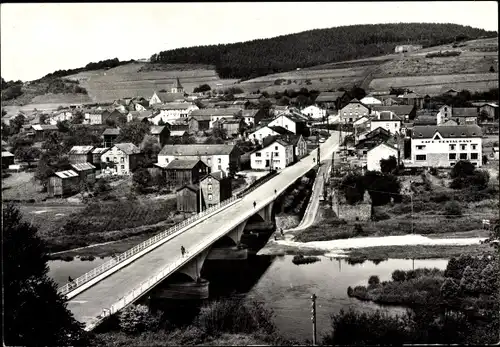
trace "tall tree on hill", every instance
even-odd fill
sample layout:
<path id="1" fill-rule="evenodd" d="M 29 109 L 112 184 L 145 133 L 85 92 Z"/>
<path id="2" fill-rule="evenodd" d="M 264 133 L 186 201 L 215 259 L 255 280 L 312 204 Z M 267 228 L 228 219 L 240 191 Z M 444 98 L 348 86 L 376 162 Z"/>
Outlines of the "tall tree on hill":
<path id="1" fill-rule="evenodd" d="M 73 318 L 72 314 L 66 307 L 65 299 L 58 293 L 56 285 L 48 276 L 47 255 L 44 242 L 37 236 L 37 228 L 26 222 L 22 222 L 22 216 L 18 209 L 12 204 L 3 205 L 2 223 L 3 233 L 3 258 L 4 330 L 4 342 L 8 345 L 39 346 L 72 345 L 88 344 L 82 325 Z"/>

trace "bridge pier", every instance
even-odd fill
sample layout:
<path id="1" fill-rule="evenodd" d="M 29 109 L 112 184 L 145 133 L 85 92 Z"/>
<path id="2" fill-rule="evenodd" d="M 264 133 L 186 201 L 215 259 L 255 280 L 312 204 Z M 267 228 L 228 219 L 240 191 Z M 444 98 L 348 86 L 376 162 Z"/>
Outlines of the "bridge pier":
<path id="1" fill-rule="evenodd" d="M 274 200 L 260 210 L 258 211 L 258 215 L 266 222 L 274 222 L 273 209 L 275 200 L 274 202 Z"/>

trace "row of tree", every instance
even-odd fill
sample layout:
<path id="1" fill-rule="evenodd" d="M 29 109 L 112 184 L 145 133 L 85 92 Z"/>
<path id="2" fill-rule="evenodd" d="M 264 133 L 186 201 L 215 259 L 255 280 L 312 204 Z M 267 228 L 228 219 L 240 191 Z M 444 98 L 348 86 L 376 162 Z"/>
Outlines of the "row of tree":
<path id="1" fill-rule="evenodd" d="M 181 48 L 160 52 L 151 56 L 151 63 L 188 64 L 206 64 L 215 65 L 216 70 L 221 78 L 230 78 L 249 79 L 265 75 L 328 63 L 376 56 L 393 53 L 395 45 L 404 44 L 410 42 L 426 46 L 437 45 L 454 42 L 457 36 L 463 35 L 469 38 L 477 38 L 483 36 L 496 37 L 498 33 L 454 24 L 400 23 L 394 24 L 358 25 L 314 30 L 267 39 L 262 39 L 239 43 Z"/>

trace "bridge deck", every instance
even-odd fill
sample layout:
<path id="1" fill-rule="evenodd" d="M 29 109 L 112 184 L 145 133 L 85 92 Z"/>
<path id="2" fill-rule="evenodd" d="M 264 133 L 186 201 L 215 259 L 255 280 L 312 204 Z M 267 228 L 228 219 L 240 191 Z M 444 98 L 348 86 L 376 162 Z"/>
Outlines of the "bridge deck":
<path id="1" fill-rule="evenodd" d="M 77 320 L 89 326 L 93 324 L 104 308 L 108 308 L 117 301 L 149 279 L 159 273 L 162 269 L 180 259 L 181 255 L 180 249 L 182 245 L 189 251 L 207 240 L 206 248 L 215 241 L 217 234 L 221 237 L 238 225 L 240 221 L 248 218 L 260 209 L 268 204 L 274 197 L 274 190 L 277 189 L 279 194 L 297 179 L 303 175 L 314 166 L 312 157 L 317 155 L 315 150 L 311 154 L 292 166 L 285 169 L 278 175 L 247 195 L 239 202 L 177 236 L 147 253 L 130 264 L 107 277 L 69 300 L 68 307 L 72 312 Z M 338 140 L 338 133 L 334 133 L 321 147 L 321 154 L 323 159 L 331 155 Z M 254 210 L 253 201 L 257 201 L 257 206 Z"/>

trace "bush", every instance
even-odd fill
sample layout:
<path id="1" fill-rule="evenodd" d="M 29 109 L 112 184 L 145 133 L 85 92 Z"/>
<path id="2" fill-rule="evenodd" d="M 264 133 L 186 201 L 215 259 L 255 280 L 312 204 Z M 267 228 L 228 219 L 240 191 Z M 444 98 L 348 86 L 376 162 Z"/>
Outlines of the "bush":
<path id="1" fill-rule="evenodd" d="M 119 319 L 119 325 L 121 330 L 129 334 L 135 334 L 139 333 L 143 331 L 151 330 L 155 330 L 158 328 L 160 320 L 158 315 L 154 315 L 150 312 L 148 307 L 144 305 L 133 305 L 121 310 L 118 317 Z"/>
<path id="2" fill-rule="evenodd" d="M 395 270 L 392 274 L 392 280 L 396 282 L 402 282 L 406 280 L 406 272 L 402 270 Z"/>
<path id="3" fill-rule="evenodd" d="M 380 280 L 378 276 L 372 275 L 371 277 L 370 275 L 368 282 L 369 286 L 373 286 L 378 285 L 380 284 Z"/>
<path id="4" fill-rule="evenodd" d="M 354 225 L 354 234 L 357 236 L 359 236 L 363 235 L 364 232 L 361 224 L 357 223 L 355 224 Z"/>
<path id="5" fill-rule="evenodd" d="M 347 313 L 342 309 L 339 314 L 332 315 L 332 332 L 323 336 L 322 343 L 326 345 L 396 345 L 412 342 L 411 331 L 409 331 L 407 320 L 404 316 L 392 316 L 380 310 L 369 313 L 360 313 L 350 309 Z"/>
<path id="6" fill-rule="evenodd" d="M 460 204 L 456 201 L 447 201 L 444 208 L 446 215 L 451 216 L 458 216 L 462 215 L 462 212 Z"/>

